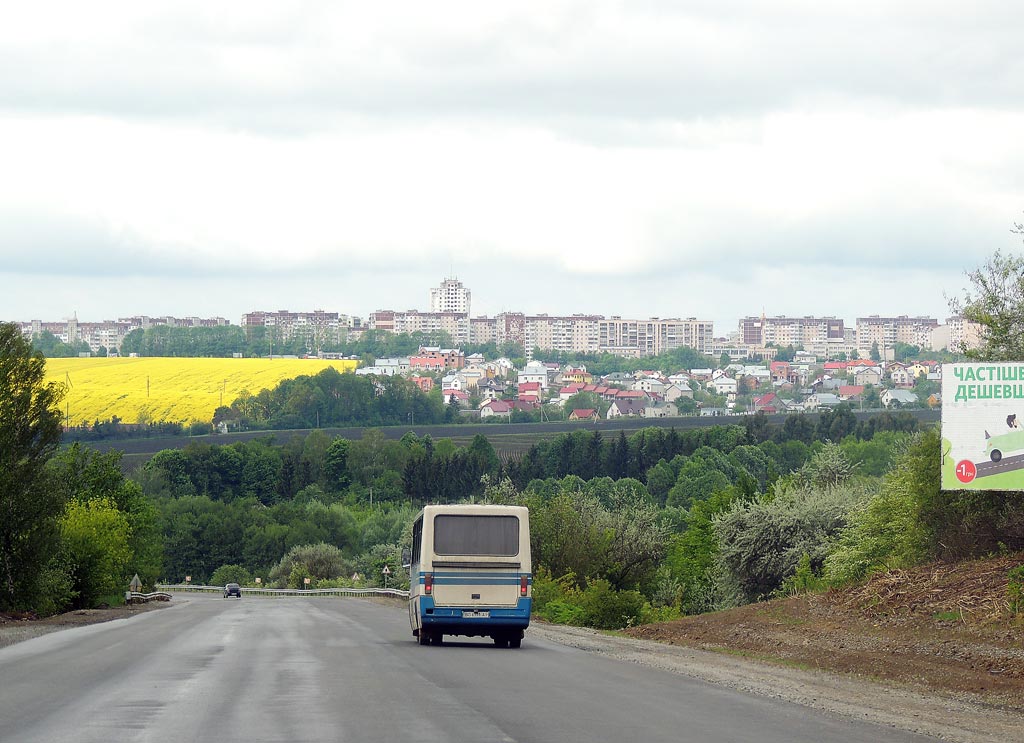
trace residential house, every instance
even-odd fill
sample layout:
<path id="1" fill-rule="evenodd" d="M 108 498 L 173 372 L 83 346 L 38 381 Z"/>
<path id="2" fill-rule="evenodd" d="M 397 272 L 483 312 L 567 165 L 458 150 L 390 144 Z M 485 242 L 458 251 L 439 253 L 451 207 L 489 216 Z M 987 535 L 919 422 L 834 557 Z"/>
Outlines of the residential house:
<path id="1" fill-rule="evenodd" d="M 526 364 L 523 370 L 519 372 L 517 381 L 520 386 L 526 383 L 534 383 L 538 385 L 540 389 L 546 390 L 548 386 L 548 370 L 544 363 L 537 361 L 531 361 Z"/>
<path id="2" fill-rule="evenodd" d="M 623 372 L 615 372 L 610 374 L 606 375 L 601 378 L 602 383 L 606 385 L 620 385 L 625 388 L 630 387 L 634 381 L 633 375 Z"/>
<path id="3" fill-rule="evenodd" d="M 864 386 L 868 385 L 877 386 L 881 386 L 882 372 L 878 366 L 872 366 L 858 365 L 853 373 L 853 380 L 856 385 Z"/>
<path id="4" fill-rule="evenodd" d="M 568 419 L 570 421 L 598 421 L 600 417 L 596 409 L 575 409 L 570 412 Z"/>
<path id="5" fill-rule="evenodd" d="M 574 395 L 585 390 L 586 385 L 578 383 L 574 383 L 562 387 L 558 393 L 559 399 L 562 403 Z"/>
<path id="6" fill-rule="evenodd" d="M 641 391 L 651 395 L 663 396 L 667 385 L 659 379 L 651 377 L 645 377 L 637 380 L 631 386 L 632 391 Z"/>
<path id="7" fill-rule="evenodd" d="M 708 382 L 706 386 L 716 394 L 721 395 L 735 395 L 737 392 L 737 384 L 735 379 L 724 375 L 721 375 L 716 378 Z"/>
<path id="8" fill-rule="evenodd" d="M 898 387 L 913 387 L 915 378 L 905 365 L 898 362 L 893 362 L 887 367 L 887 371 L 892 384 Z"/>
<path id="9" fill-rule="evenodd" d="M 918 361 L 907 366 L 908 373 L 912 374 L 915 380 L 923 376 L 927 377 L 931 370 L 931 367 L 935 365 L 927 362 Z"/>
<path id="10" fill-rule="evenodd" d="M 412 369 L 426 369 L 434 371 L 443 371 L 451 369 L 462 369 L 465 365 L 465 354 L 459 349 L 443 349 L 439 347 L 420 347 L 417 353 L 410 357 L 409 364 Z"/>
<path id="11" fill-rule="evenodd" d="M 505 382 L 497 379 L 484 379 L 477 383 L 477 391 L 481 398 L 487 400 L 493 400 L 500 399 L 505 395 L 507 387 Z"/>
<path id="12" fill-rule="evenodd" d="M 648 418 L 652 418 L 675 417 L 679 415 L 678 410 L 673 403 L 662 401 L 655 401 L 647 404 L 643 410 L 643 417 Z"/>
<path id="13" fill-rule="evenodd" d="M 435 381 L 432 377 L 426 376 L 413 375 L 409 378 L 422 392 L 429 392 L 435 387 Z"/>
<path id="14" fill-rule="evenodd" d="M 909 390 L 893 389 L 888 389 L 881 392 L 880 397 L 882 402 L 885 407 L 902 407 L 917 404 L 918 398 L 916 394 Z"/>
<path id="15" fill-rule="evenodd" d="M 462 374 L 450 373 L 444 376 L 441 381 L 441 386 L 442 392 L 446 395 L 448 391 L 453 390 L 462 391 L 466 391 L 468 386 L 466 378 Z"/>
<path id="16" fill-rule="evenodd" d="M 562 383 L 566 385 L 575 383 L 582 385 L 593 383 L 593 375 L 587 372 L 586 367 L 576 367 L 568 366 L 561 374 Z"/>
<path id="17" fill-rule="evenodd" d="M 709 368 L 702 368 L 698 369 L 690 369 L 690 378 L 695 381 L 704 382 L 710 381 L 713 374 L 713 370 Z"/>
<path id="18" fill-rule="evenodd" d="M 488 379 L 487 371 L 483 367 L 477 366 L 466 366 L 458 372 L 462 375 L 466 382 L 466 389 L 470 390 L 474 389 L 479 385 L 480 381 Z"/>
<path id="19" fill-rule="evenodd" d="M 645 408 L 647 404 L 646 400 L 636 399 L 617 399 L 612 402 L 606 415 L 609 420 L 614 418 L 626 416 L 633 417 L 643 417 Z"/>
<path id="20" fill-rule="evenodd" d="M 360 375 L 367 375 L 386 376 L 407 375 L 410 371 L 410 359 L 407 357 L 397 357 L 393 358 L 383 358 L 377 359 L 374 365 L 360 368 L 355 371 Z"/>
<path id="21" fill-rule="evenodd" d="M 837 406 L 842 402 L 838 395 L 830 393 L 815 393 L 810 395 L 805 399 L 803 404 L 804 410 L 816 410 L 822 408 L 829 408 Z"/>
<path id="22" fill-rule="evenodd" d="M 518 389 L 517 399 L 524 401 L 540 402 L 542 394 L 542 385 L 538 382 L 519 382 Z"/>
<path id="23" fill-rule="evenodd" d="M 769 370 L 772 380 L 776 382 L 781 381 L 794 381 L 790 378 L 791 370 L 791 366 L 789 362 L 779 361 L 774 361 L 769 363 Z"/>
<path id="24" fill-rule="evenodd" d="M 779 412 L 779 397 L 773 392 L 759 397 L 755 397 L 753 401 L 753 412 L 762 412 L 770 414 Z"/>
<path id="25" fill-rule="evenodd" d="M 838 395 L 842 401 L 859 401 L 864 393 L 865 387 L 862 385 L 842 385 L 838 390 Z"/>
<path id="26" fill-rule="evenodd" d="M 453 399 L 461 406 L 459 407 L 468 408 L 469 406 L 469 394 L 464 391 L 456 389 L 443 390 L 443 399 L 446 404 L 450 404 Z"/>
<path id="27" fill-rule="evenodd" d="M 479 409 L 481 419 L 487 418 L 495 416 L 510 417 L 513 407 L 511 403 L 507 401 L 495 399 L 491 399 L 481 404 Z"/>
<path id="28" fill-rule="evenodd" d="M 676 382 L 678 383 L 669 384 L 665 389 L 663 393 L 663 399 L 667 402 L 674 402 L 680 398 L 686 398 L 693 399 L 693 391 L 686 382 Z"/>

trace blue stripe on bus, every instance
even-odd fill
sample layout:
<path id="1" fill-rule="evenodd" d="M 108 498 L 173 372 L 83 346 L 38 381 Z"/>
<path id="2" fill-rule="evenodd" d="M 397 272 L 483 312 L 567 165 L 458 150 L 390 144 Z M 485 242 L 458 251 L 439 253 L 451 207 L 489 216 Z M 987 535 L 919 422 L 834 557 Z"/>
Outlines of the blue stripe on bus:
<path id="1" fill-rule="evenodd" d="M 431 573 L 435 578 L 515 578 L 517 581 L 521 575 L 529 576 L 531 573 L 499 573 L 494 571 L 490 571 L 485 573 L 453 572 L 445 571 L 435 571 Z M 420 578 L 432 571 L 426 570 L 420 570 Z"/>
<path id="2" fill-rule="evenodd" d="M 435 574 L 433 580 L 433 585 L 483 585 L 487 586 L 496 585 L 511 585 L 516 586 L 520 585 L 521 581 L 520 577 L 516 576 L 502 577 L 492 576 L 484 578 L 479 577 L 459 576 L 442 576 L 440 577 Z M 424 585 L 424 576 L 420 575 L 418 582 L 420 585 Z M 532 577 L 527 577 L 527 581 L 528 585 L 532 585 Z"/>

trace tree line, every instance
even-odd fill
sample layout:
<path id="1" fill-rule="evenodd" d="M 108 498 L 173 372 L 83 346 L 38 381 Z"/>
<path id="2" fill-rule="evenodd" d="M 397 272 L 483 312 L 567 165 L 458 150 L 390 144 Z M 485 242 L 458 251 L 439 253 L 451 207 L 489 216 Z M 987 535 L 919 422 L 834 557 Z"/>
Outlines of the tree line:
<path id="1" fill-rule="evenodd" d="M 374 330 L 363 330 L 357 339 L 340 339 L 337 332 L 330 333 L 318 328 L 297 329 L 286 338 L 279 327 L 245 327 L 233 325 L 206 327 L 174 327 L 163 324 L 132 330 L 124 338 L 120 350 L 122 355 L 136 354 L 142 356 L 169 357 L 230 357 L 237 354 L 246 357 L 261 357 L 271 355 L 314 355 L 322 353 L 338 354 L 372 364 L 375 359 L 414 355 L 421 346 L 454 347 L 451 335 L 443 331 L 403 333 L 398 334 Z M 513 343 L 497 344 L 491 342 L 482 344 L 463 344 L 459 347 L 468 354 L 481 353 L 490 358 L 505 357 L 522 360 L 525 355 L 522 346 Z M 343 329 L 340 335 L 348 335 Z"/>

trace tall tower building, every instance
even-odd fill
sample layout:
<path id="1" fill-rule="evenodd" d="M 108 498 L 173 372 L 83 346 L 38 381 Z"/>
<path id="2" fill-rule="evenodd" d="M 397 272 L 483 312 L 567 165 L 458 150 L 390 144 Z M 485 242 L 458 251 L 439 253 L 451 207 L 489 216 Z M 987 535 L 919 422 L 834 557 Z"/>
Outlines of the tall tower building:
<path id="1" fill-rule="evenodd" d="M 430 290 L 430 311 L 434 313 L 456 313 L 469 315 L 471 294 L 457 278 L 446 278 L 439 287 Z"/>

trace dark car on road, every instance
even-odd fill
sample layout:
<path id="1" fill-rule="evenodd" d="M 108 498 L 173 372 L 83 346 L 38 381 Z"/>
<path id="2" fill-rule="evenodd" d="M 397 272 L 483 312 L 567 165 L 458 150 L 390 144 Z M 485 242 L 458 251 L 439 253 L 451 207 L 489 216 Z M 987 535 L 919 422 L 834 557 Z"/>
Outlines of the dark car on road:
<path id="1" fill-rule="evenodd" d="M 230 583 L 225 586 L 224 593 L 225 598 L 229 597 L 234 596 L 241 598 L 241 590 L 239 584 L 235 583 Z"/>

